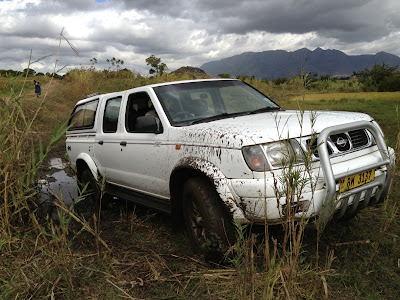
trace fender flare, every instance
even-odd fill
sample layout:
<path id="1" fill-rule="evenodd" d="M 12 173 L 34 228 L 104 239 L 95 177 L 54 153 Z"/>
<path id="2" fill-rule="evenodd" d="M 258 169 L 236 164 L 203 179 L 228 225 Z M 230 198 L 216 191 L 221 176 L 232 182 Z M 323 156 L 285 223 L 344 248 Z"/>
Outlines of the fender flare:
<path id="1" fill-rule="evenodd" d="M 180 160 L 174 169 L 172 174 L 180 169 L 187 168 L 197 171 L 203 174 L 209 178 L 212 182 L 219 196 L 228 209 L 231 214 L 234 221 L 237 221 L 242 224 L 246 224 L 251 222 L 245 217 L 244 213 L 239 203 L 238 203 L 230 186 L 229 181 L 226 177 L 217 166 L 210 162 L 201 158 L 195 157 L 187 157 Z"/>
<path id="2" fill-rule="evenodd" d="M 78 165 L 77 161 L 82 160 L 87 165 L 92 174 L 94 178 L 97 178 L 99 174 L 97 165 L 96 164 L 91 156 L 90 156 L 86 153 L 80 153 L 77 157 L 76 161 L 76 165 Z"/>

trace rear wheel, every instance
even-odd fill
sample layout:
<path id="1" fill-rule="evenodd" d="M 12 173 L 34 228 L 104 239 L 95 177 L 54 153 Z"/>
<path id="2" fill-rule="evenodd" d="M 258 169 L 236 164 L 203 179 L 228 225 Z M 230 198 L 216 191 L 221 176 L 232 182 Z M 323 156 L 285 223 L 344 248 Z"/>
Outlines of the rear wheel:
<path id="1" fill-rule="evenodd" d="M 187 180 L 183 189 L 183 210 L 184 218 L 187 230 L 196 247 L 206 254 L 212 252 L 224 252 L 235 240 L 235 233 L 233 221 L 227 209 L 222 202 L 214 187 L 207 178 L 201 177 L 195 177 Z"/>
<path id="2" fill-rule="evenodd" d="M 104 208 L 107 203 L 106 198 L 106 196 L 103 192 L 103 196 L 98 182 L 97 180 L 96 180 L 89 169 L 90 168 L 85 168 L 82 172 L 80 178 L 80 183 L 81 191 L 87 184 L 87 187 L 85 193 L 85 198 L 83 201 L 88 205 L 89 205 L 94 208 L 98 209 L 101 203 L 101 207 Z"/>

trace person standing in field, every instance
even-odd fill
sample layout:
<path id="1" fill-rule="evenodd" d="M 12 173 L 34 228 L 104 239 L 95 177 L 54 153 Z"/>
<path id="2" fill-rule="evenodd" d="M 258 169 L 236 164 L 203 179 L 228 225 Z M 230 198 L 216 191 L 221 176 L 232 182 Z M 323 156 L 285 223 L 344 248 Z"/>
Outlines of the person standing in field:
<path id="1" fill-rule="evenodd" d="M 41 93 L 41 89 L 40 84 L 38 81 L 37 83 L 35 79 L 34 81 L 35 88 L 35 92 L 38 98 L 39 96 L 40 98 Z"/>

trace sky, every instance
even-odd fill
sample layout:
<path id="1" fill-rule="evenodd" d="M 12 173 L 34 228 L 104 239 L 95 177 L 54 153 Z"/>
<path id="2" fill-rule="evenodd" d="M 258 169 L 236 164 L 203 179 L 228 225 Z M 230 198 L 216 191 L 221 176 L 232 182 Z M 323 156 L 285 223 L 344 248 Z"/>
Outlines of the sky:
<path id="1" fill-rule="evenodd" d="M 383 51 L 400 56 L 400 0 L 192 0 L 4 0 L 0 0 L 0 69 L 24 70 L 31 58 L 31 69 L 43 73 L 56 71 L 61 74 L 75 68 L 90 68 L 92 57 L 97 59 L 96 69 L 109 69 L 108 59 L 114 58 L 125 61 L 122 67 L 147 76 L 149 69 L 144 60 L 151 55 L 161 58 L 171 71 L 183 66 L 199 67 L 204 63 L 248 52 L 260 52 L 270 50 L 294 51 L 301 48 L 337 49 L 349 55 L 374 54 Z M 74 47 L 77 53 L 71 49 L 69 43 Z"/>

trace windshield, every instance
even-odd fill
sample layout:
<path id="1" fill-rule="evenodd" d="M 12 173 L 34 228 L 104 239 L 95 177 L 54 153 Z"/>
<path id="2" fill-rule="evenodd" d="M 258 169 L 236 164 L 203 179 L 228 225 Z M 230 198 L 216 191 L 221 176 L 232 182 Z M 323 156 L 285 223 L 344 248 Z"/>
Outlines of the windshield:
<path id="1" fill-rule="evenodd" d="M 216 120 L 223 118 L 238 116 L 253 113 L 259 113 L 271 110 L 280 110 L 279 106 L 260 92 L 248 85 L 238 80 L 222 80 L 218 81 L 205 81 L 182 83 L 155 87 L 154 89 L 172 125 L 177 126 L 191 125 L 191 124 Z"/>

